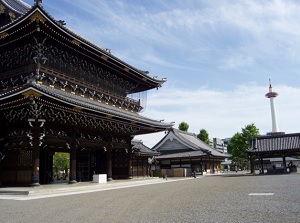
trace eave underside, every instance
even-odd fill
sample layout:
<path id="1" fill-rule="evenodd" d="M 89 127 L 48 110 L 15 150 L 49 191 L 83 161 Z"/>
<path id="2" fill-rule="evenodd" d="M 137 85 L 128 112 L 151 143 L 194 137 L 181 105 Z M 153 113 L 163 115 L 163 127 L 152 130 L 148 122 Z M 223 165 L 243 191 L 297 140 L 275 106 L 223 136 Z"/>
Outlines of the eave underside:
<path id="1" fill-rule="evenodd" d="M 170 128 L 170 124 L 161 123 L 158 121 L 151 120 L 130 112 L 121 111 L 120 109 L 98 103 L 91 103 L 79 101 L 77 97 L 72 99 L 70 94 L 68 100 L 64 97 L 56 97 L 44 94 L 40 91 L 35 91 L 29 88 L 30 90 L 24 90 L 23 93 L 17 93 L 4 96 L 1 101 L 0 112 L 3 111 L 7 120 L 14 121 L 18 118 L 25 123 L 31 117 L 36 109 L 39 113 L 39 118 L 47 119 L 49 123 L 66 123 L 71 126 L 78 126 L 106 131 L 117 132 L 120 134 L 127 134 L 136 135 L 164 131 Z"/>
<path id="2" fill-rule="evenodd" d="M 213 156 L 204 152 L 200 151 L 190 151 L 192 152 L 188 152 L 176 153 L 163 155 L 156 157 L 157 160 L 170 159 L 204 159 L 211 158 L 218 159 L 222 159 L 222 160 L 228 157 L 229 156 Z"/>
<path id="3" fill-rule="evenodd" d="M 298 149 L 294 149 L 290 150 L 288 149 L 282 150 L 264 151 L 251 151 L 247 153 L 251 156 L 256 156 L 270 158 L 286 156 L 300 156 L 300 148 Z"/>

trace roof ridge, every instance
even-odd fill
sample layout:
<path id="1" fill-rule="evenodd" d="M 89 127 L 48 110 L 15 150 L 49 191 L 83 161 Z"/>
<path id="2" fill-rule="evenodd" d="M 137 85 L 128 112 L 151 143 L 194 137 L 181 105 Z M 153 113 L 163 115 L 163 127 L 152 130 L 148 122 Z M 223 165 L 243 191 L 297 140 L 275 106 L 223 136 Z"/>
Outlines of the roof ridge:
<path id="1" fill-rule="evenodd" d="M 175 132 L 183 133 L 187 135 L 197 135 L 195 133 L 184 131 L 179 129 L 173 128 L 171 129 L 177 131 Z"/>

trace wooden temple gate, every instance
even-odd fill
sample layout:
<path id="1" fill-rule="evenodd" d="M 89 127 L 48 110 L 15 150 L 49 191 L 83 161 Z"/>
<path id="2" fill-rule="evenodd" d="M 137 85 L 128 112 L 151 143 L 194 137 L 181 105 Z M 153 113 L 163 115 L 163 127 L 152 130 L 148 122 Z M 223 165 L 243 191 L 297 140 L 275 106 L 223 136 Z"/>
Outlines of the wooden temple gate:
<path id="1" fill-rule="evenodd" d="M 0 17 L 0 146 L 0 182 L 4 185 L 37 185 L 49 183 L 53 164 L 53 153 L 58 152 L 70 153 L 70 183 L 75 183 L 79 181 L 89 181 L 94 173 L 107 173 L 107 181 L 116 178 L 132 178 L 133 170 L 132 163 L 136 154 L 132 149 L 131 140 L 137 135 L 168 130 L 172 127 L 172 123 L 166 123 L 144 117 L 138 114 L 144 107 L 142 98 L 135 100 L 127 96 L 146 92 L 151 89 L 160 87 L 166 80 L 150 77 L 146 71 L 142 71 L 131 66 L 114 56 L 109 52 L 93 44 L 66 28 L 65 24 L 56 20 L 48 14 L 42 6 L 42 1 L 36 0 L 34 6 L 28 7 L 18 1 L 11 0 L 4 5 L 0 0 L 0 4 L 6 17 Z M 12 11 L 17 13 L 9 20 L 1 20 L 10 16 Z M 18 5 L 18 10 L 13 8 Z"/>

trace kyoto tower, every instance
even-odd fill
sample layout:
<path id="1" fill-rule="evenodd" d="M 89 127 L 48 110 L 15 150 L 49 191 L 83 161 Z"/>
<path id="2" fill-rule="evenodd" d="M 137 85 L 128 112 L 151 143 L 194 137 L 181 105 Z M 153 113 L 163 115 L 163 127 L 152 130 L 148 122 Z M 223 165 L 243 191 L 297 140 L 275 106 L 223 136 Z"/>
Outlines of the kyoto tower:
<path id="1" fill-rule="evenodd" d="M 272 132 L 266 134 L 271 135 L 276 134 L 280 134 L 279 131 L 277 123 L 275 107 L 274 102 L 274 98 L 278 96 L 278 94 L 277 92 L 273 92 L 272 89 L 271 81 L 269 78 L 269 91 L 265 96 L 270 99 L 271 112 L 272 120 Z"/>

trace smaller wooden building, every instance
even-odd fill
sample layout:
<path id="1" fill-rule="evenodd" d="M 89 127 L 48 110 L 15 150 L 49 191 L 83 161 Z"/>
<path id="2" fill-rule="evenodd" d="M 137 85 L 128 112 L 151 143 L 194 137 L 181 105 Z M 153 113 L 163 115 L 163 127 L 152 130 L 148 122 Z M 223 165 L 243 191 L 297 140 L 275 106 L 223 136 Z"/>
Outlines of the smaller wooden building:
<path id="1" fill-rule="evenodd" d="M 211 147 L 199 139 L 196 134 L 187 132 L 172 128 L 165 136 L 165 137 L 152 148 L 152 150 L 159 152 L 162 154 L 155 158 L 159 161 L 161 169 L 172 169 L 185 168 L 189 169 L 193 172 L 195 170 L 197 174 L 210 173 L 216 173 L 220 172 L 220 163 L 231 156 L 226 153 L 222 153 Z"/>
<path id="2" fill-rule="evenodd" d="M 149 147 L 145 146 L 141 140 L 137 140 L 133 139 L 131 142 L 133 152 L 132 163 L 132 176 L 135 177 L 148 177 L 152 176 L 151 170 L 151 166 L 154 161 L 154 157 L 159 155 L 159 153 L 152 150 Z"/>
<path id="3" fill-rule="evenodd" d="M 284 134 L 268 135 L 256 137 L 252 139 L 251 148 L 249 152 L 248 151 L 251 163 L 251 172 L 254 172 L 255 164 L 255 160 L 258 159 L 258 163 L 261 174 L 265 173 L 265 168 L 272 169 L 274 168 L 274 172 L 279 172 L 288 173 L 287 168 L 288 166 L 286 161 L 286 157 L 300 156 L 300 133 L 294 133 L 290 134 Z M 267 158 L 282 158 L 283 163 L 283 167 L 279 169 L 273 166 L 274 167 L 267 166 L 266 168 L 266 163 L 263 161 Z"/>

